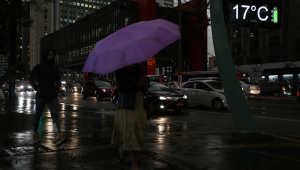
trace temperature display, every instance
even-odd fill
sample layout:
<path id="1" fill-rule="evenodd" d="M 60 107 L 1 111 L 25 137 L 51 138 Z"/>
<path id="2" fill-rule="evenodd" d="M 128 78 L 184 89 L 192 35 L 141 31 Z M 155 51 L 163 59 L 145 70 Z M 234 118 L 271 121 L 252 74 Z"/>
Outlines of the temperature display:
<path id="1" fill-rule="evenodd" d="M 280 16 L 282 12 L 281 9 L 281 3 L 275 1 L 272 2 L 268 1 L 269 3 L 261 1 L 257 2 L 253 1 L 247 2 L 239 2 L 232 0 L 228 0 L 227 3 L 226 8 L 224 11 L 227 25 L 232 25 L 258 26 L 271 27 L 280 27 Z"/>

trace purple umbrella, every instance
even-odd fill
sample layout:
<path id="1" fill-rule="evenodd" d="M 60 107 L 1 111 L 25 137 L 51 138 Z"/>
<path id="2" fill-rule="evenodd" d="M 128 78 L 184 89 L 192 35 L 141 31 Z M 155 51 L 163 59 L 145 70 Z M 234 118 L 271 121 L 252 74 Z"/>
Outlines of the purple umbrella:
<path id="1" fill-rule="evenodd" d="M 103 75 L 107 74 L 116 70 L 130 65 L 148 60 L 165 47 L 174 42 L 180 38 L 179 26 L 171 22 L 161 19 L 155 19 L 157 20 L 144 21 L 130 25 L 119 30 L 105 38 L 96 43 L 95 47 L 90 53 L 83 68 L 83 72 L 92 72 L 97 73 Z"/>

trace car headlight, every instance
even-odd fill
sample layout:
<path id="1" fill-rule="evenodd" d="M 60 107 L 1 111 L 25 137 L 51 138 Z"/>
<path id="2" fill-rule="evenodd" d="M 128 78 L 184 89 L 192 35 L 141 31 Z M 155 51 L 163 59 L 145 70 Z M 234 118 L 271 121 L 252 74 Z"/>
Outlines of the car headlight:
<path id="1" fill-rule="evenodd" d="M 20 88 L 25 88 L 22 86 L 20 86 Z"/>
<path id="2" fill-rule="evenodd" d="M 159 99 L 162 100 L 171 100 L 173 98 L 169 97 L 160 96 Z"/>
<path id="3" fill-rule="evenodd" d="M 187 99 L 187 96 L 185 95 L 184 94 L 183 99 Z"/>
<path id="4" fill-rule="evenodd" d="M 106 92 L 106 90 L 104 89 L 101 90 L 104 92 Z"/>
<path id="5" fill-rule="evenodd" d="M 74 87 L 75 91 L 77 88 L 78 87 Z"/>
<path id="6" fill-rule="evenodd" d="M 28 86 L 28 88 L 31 88 L 31 86 Z"/>

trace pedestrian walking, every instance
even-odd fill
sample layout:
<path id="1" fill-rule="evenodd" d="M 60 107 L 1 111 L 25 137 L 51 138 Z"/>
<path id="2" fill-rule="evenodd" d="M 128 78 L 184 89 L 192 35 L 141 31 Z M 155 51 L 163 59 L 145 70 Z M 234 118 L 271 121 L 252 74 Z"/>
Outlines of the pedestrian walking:
<path id="1" fill-rule="evenodd" d="M 4 78 L 2 77 L 4 76 L 1 72 L 0 74 L 0 101 L 3 100 L 5 100 L 5 97 L 3 91 Z"/>
<path id="2" fill-rule="evenodd" d="M 34 132 L 33 137 L 33 142 L 39 142 L 40 138 L 38 133 L 38 129 L 40 118 L 43 113 L 44 107 L 47 105 L 51 113 L 51 117 L 53 121 L 53 125 L 55 132 L 56 137 L 55 138 L 55 144 L 58 145 L 62 143 L 66 139 L 60 132 L 60 123 L 58 117 L 58 111 L 59 103 L 57 95 L 60 89 L 61 83 L 59 71 L 58 67 L 54 64 L 55 56 L 55 51 L 52 49 L 48 49 L 44 51 L 43 56 L 44 61 L 34 67 L 30 75 L 29 83 L 36 92 L 36 112 L 33 121 Z"/>
<path id="3" fill-rule="evenodd" d="M 146 107 L 146 99 L 144 98 L 146 90 L 148 87 L 147 80 L 147 76 L 143 75 L 142 67 L 138 63 L 130 66 L 120 69 L 115 72 L 115 77 L 119 92 L 119 95 L 117 103 L 117 109 L 114 121 L 112 139 L 112 144 L 117 144 L 117 150 L 119 155 L 119 159 L 122 164 L 124 164 L 124 151 L 128 150 L 130 155 L 132 165 L 131 170 L 138 170 L 137 160 L 137 156 L 138 152 L 142 151 L 144 147 L 144 140 L 146 129 L 147 120 Z"/>

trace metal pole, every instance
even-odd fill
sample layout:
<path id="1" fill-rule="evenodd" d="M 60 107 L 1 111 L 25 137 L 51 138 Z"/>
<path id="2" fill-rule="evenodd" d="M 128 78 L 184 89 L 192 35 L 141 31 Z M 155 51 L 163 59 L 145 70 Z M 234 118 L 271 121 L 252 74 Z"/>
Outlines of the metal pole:
<path id="1" fill-rule="evenodd" d="M 181 86 L 182 82 L 181 71 L 182 73 L 182 38 L 180 38 L 178 42 L 178 85 Z M 181 0 L 178 0 L 178 22 L 180 34 L 181 34 L 182 27 L 181 18 Z"/>

